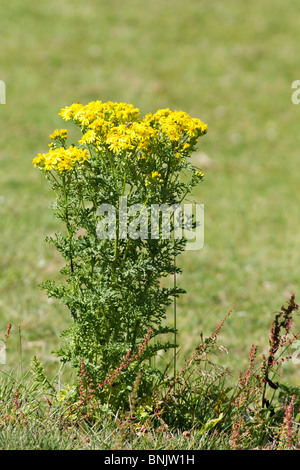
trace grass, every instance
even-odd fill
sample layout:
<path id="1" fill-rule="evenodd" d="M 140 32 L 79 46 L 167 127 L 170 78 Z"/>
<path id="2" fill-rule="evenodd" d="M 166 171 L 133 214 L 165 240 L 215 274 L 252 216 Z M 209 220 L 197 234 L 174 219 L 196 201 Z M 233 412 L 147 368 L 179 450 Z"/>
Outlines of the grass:
<path id="1" fill-rule="evenodd" d="M 33 357 L 29 377 L 25 373 L 19 381 L 9 375 L 0 381 L 0 423 L 2 430 L 0 437 L 1 450 L 38 450 L 88 450 L 117 451 L 182 450 L 250 450 L 255 449 L 290 450 L 299 449 L 298 425 L 300 405 L 299 396 L 299 387 L 292 387 L 279 382 L 274 369 L 274 360 L 287 362 L 287 333 L 293 312 L 298 309 L 292 295 L 287 306 L 282 308 L 275 318 L 273 331 L 270 335 L 270 348 L 267 357 L 258 358 L 256 345 L 250 347 L 247 371 L 240 372 L 235 388 L 227 388 L 228 371 L 215 363 L 214 355 L 216 351 L 218 334 L 232 312 L 228 312 L 209 337 L 201 342 L 192 356 L 178 373 L 174 382 L 171 377 L 157 385 L 152 396 L 144 396 L 139 392 L 142 376 L 137 378 L 130 395 L 128 409 L 114 408 L 111 398 L 117 394 L 123 372 L 117 372 L 111 375 L 107 384 L 98 391 L 98 387 L 92 389 L 83 362 L 77 384 L 62 384 L 60 375 L 51 380 L 46 376 L 39 358 Z M 5 341 L 9 338 L 7 333 Z"/>
<path id="2" fill-rule="evenodd" d="M 45 280 L 57 278 L 61 261 L 43 239 L 58 228 L 49 208 L 53 197 L 47 184 L 30 163 L 35 155 L 47 148 L 49 134 L 63 123 L 57 115 L 60 108 L 75 101 L 86 102 L 95 99 L 131 102 L 145 113 L 161 108 L 181 109 L 209 124 L 209 133 L 201 139 L 198 153 L 193 157 L 204 169 L 206 178 L 195 198 L 205 205 L 205 246 L 200 252 L 186 252 L 178 261 L 184 271 L 177 282 L 189 292 L 177 302 L 180 355 L 182 361 L 190 356 L 202 333 L 208 336 L 230 307 L 236 306 L 218 340 L 229 352 L 219 354 L 219 363 L 230 368 L 234 384 L 240 370 L 247 368 L 249 347 L 253 343 L 266 352 L 266 335 L 274 312 L 293 291 L 297 297 L 300 274 L 297 258 L 300 247 L 298 197 L 298 161 L 300 108 L 291 103 L 291 84 L 297 77 L 296 61 L 299 39 L 298 5 L 275 0 L 270 4 L 256 0 L 250 3 L 216 0 L 211 4 L 201 1 L 149 2 L 146 9 L 137 0 L 101 2 L 42 1 L 29 9 L 29 1 L 14 0 L 2 7 L 0 23 L 3 39 L 1 51 L 0 79 L 6 82 L 6 105 L 0 106 L 1 146 L 0 199 L 1 265 L 0 284 L 0 331 L 5 332 L 9 321 L 13 324 L 7 351 L 7 364 L 0 366 L 4 374 L 13 374 L 19 379 L 28 368 L 33 355 L 39 356 L 50 376 L 57 373 L 59 365 L 51 351 L 60 344 L 60 333 L 71 320 L 63 307 L 49 302 L 37 285 Z M 292 364 L 284 367 L 284 374 L 290 384 L 300 386 L 299 366 Z M 29 439 L 30 429 L 21 439 Z M 11 445 L 18 447 L 18 437 Z"/>

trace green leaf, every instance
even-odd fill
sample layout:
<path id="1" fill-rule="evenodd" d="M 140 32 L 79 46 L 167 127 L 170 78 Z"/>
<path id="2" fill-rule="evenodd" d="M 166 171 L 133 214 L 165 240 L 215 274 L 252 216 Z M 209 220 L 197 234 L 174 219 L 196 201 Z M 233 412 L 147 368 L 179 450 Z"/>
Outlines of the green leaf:
<path id="1" fill-rule="evenodd" d="M 41 388 L 45 391 L 50 389 L 54 391 L 55 390 L 53 386 L 49 381 L 45 375 L 43 366 L 42 365 L 39 359 L 35 356 L 34 356 L 31 362 L 31 367 L 30 371 L 34 377 L 37 385 L 43 387 Z"/>
<path id="2" fill-rule="evenodd" d="M 215 419 L 212 419 L 208 421 L 202 426 L 200 430 L 200 434 L 203 434 L 209 431 L 219 423 L 223 418 L 223 413 L 220 413 L 219 417 Z"/>

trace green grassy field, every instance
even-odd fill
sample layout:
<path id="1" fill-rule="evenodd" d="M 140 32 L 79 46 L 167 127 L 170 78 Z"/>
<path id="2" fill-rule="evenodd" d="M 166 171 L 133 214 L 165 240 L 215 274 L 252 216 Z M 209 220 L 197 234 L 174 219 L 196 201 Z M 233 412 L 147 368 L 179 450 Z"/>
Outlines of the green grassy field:
<path id="1" fill-rule="evenodd" d="M 135 0 L 88 1 L 42 2 L 14 1 L 1 6 L 0 25 L 2 39 L 0 77 L 6 84 L 6 105 L 0 105 L 1 146 L 0 151 L 0 237 L 1 242 L 0 307 L 0 331 L 5 334 L 8 322 L 13 323 L 7 350 L 7 363 L 0 368 L 5 373 L 26 371 L 33 355 L 37 355 L 51 374 L 58 371 L 58 363 L 51 351 L 60 344 L 60 333 L 70 322 L 69 314 L 61 305 L 49 302 L 37 285 L 47 279 L 57 279 L 62 260 L 43 240 L 59 228 L 50 210 L 53 195 L 43 175 L 33 168 L 31 159 L 48 148 L 49 134 L 56 128 L 65 126 L 56 113 L 63 107 L 77 101 L 85 104 L 94 99 L 131 102 L 144 114 L 166 107 L 185 111 L 209 124 L 208 134 L 200 140 L 194 160 L 205 171 L 205 181 L 194 198 L 205 206 L 205 245 L 201 251 L 184 253 L 178 261 L 183 271 L 177 282 L 188 291 L 177 303 L 180 352 L 182 360 L 191 354 L 201 335 L 208 336 L 230 307 L 236 306 L 220 335 L 220 344 L 227 348 L 228 354 L 220 352 L 219 361 L 235 374 L 247 365 L 249 349 L 252 343 L 258 344 L 260 353 L 268 349 L 268 334 L 274 311 L 279 309 L 291 291 L 300 299 L 300 270 L 298 261 L 300 250 L 299 179 L 300 107 L 291 103 L 291 83 L 299 77 L 300 6 L 294 1 L 250 2 L 183 0 L 142 2 Z M 300 385 L 300 365 L 291 364 L 283 370 L 292 384 Z M 172 322 L 172 310 L 167 321 Z"/>

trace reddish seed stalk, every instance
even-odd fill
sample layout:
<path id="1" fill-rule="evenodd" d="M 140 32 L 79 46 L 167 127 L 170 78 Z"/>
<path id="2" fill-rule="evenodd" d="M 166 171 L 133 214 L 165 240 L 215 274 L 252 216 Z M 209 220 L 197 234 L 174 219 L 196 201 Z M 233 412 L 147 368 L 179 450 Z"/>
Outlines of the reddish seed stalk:
<path id="1" fill-rule="evenodd" d="M 8 325 L 7 330 L 5 335 L 4 344 L 6 343 L 10 333 L 11 327 L 11 323 L 8 323 Z"/>
<path id="2" fill-rule="evenodd" d="M 294 434 L 293 425 L 292 418 L 293 420 L 293 407 L 295 399 L 295 395 L 293 395 L 290 404 L 287 405 L 285 412 L 285 416 L 284 423 L 286 427 L 287 436 L 288 442 L 288 447 L 291 447 L 293 443 L 293 438 Z"/>
<path id="3" fill-rule="evenodd" d="M 269 378 L 269 374 L 274 364 L 278 365 L 280 363 L 275 360 L 275 355 L 280 347 L 287 343 L 291 343 L 287 336 L 290 331 L 292 324 L 292 315 L 294 311 L 298 310 L 299 305 L 295 303 L 295 294 L 291 294 L 287 308 L 283 305 L 280 310 L 275 317 L 275 319 L 271 326 L 270 330 L 269 349 L 269 354 L 265 364 L 265 368 L 264 387 L 262 397 L 262 407 L 269 406 L 269 402 L 266 398 L 266 388 L 267 384 L 272 388 L 277 390 L 278 386 L 272 382 Z M 281 357 L 281 363 L 286 359 L 282 358 Z M 282 335 L 282 329 L 284 332 Z"/>
<path id="4" fill-rule="evenodd" d="M 96 387 L 100 389 L 107 385 L 111 385 L 118 376 L 122 371 L 122 370 L 126 370 L 128 367 L 134 360 L 139 358 L 142 354 L 149 340 L 150 340 L 153 329 L 150 328 L 143 342 L 134 357 L 130 357 L 131 353 L 131 350 L 128 351 L 121 364 L 112 374 L 109 374 L 108 378 L 104 380 L 103 384 L 98 384 Z"/>
<path id="5" fill-rule="evenodd" d="M 102 384 L 98 384 L 96 388 L 101 390 L 104 387 L 112 384 L 120 374 L 122 371 L 126 370 L 133 361 L 139 358 L 142 354 L 147 344 L 151 338 L 153 331 L 151 327 L 134 357 L 130 357 L 131 350 L 128 351 L 121 364 L 118 368 L 106 378 Z M 81 359 L 81 369 L 79 379 L 79 402 L 75 408 L 71 408 L 67 416 L 64 421 L 65 422 L 71 414 L 80 408 L 83 404 L 95 396 L 95 391 L 92 387 L 91 382 L 85 369 L 85 365 L 83 359 Z M 84 382 L 90 386 L 84 398 Z"/>
<path id="6" fill-rule="evenodd" d="M 296 396 L 294 395 L 293 394 L 291 401 L 286 405 L 285 410 L 285 415 L 284 417 L 282 430 L 280 434 L 280 439 L 279 448 L 280 448 L 286 444 L 286 447 L 290 448 L 292 447 L 294 442 L 295 432 L 293 428 L 293 409 Z"/>
<path id="7" fill-rule="evenodd" d="M 174 383 L 178 383 L 181 377 L 183 377 L 188 368 L 194 363 L 196 359 L 207 351 L 210 346 L 214 345 L 217 339 L 217 336 L 220 330 L 223 326 L 228 317 L 232 313 L 233 309 L 232 307 L 226 314 L 224 318 L 220 321 L 215 329 L 207 340 L 199 345 L 197 347 L 194 353 L 190 359 L 186 361 L 185 365 L 176 375 L 173 381 L 174 382 L 170 381 L 169 389 L 164 399 L 156 408 L 150 420 L 151 422 L 156 417 L 160 419 L 160 416 L 163 412 L 163 405 L 173 396 L 180 394 L 187 385 L 186 381 L 184 381 L 180 388 L 174 390 Z"/>

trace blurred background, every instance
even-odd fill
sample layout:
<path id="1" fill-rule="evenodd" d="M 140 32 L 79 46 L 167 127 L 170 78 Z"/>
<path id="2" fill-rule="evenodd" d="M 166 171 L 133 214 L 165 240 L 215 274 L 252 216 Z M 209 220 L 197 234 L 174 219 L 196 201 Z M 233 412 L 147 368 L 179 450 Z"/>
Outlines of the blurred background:
<path id="1" fill-rule="evenodd" d="M 58 363 L 51 351 L 60 345 L 60 333 L 71 321 L 68 311 L 61 305 L 49 301 L 39 285 L 44 279 L 57 279 L 62 260 L 43 239 L 60 228 L 50 209 L 53 195 L 43 175 L 33 168 L 32 161 L 36 154 L 47 150 L 50 132 L 66 125 L 57 114 L 62 107 L 78 101 L 85 104 L 92 100 L 128 102 L 139 108 L 143 114 L 167 107 L 173 110 L 182 110 L 208 124 L 208 134 L 201 138 L 193 160 L 205 172 L 205 179 L 193 199 L 205 205 L 205 242 L 202 251 L 186 252 L 177 260 L 183 271 L 177 283 L 188 292 L 177 303 L 180 355 L 182 361 L 191 355 L 201 336 L 208 336 L 230 308 L 235 307 L 220 334 L 219 343 L 222 347 L 216 360 L 231 370 L 233 378 L 247 363 L 251 343 L 258 344 L 260 355 L 268 350 L 269 329 L 275 313 L 293 291 L 300 300 L 300 223 L 299 190 L 300 107 L 291 102 L 292 82 L 299 79 L 300 6 L 295 0 L 251 1 L 153 0 L 149 2 L 134 0 L 87 0 L 43 1 L 15 0 L 1 3 L 0 12 L 0 79 L 6 83 L 6 104 L 0 105 L 0 330 L 3 338 L 9 321 L 13 325 L 7 346 L 7 363 L 0 368 L 5 372 L 26 370 L 33 355 L 37 355 L 50 373 L 58 371 Z M 300 365 L 291 364 L 282 369 L 293 383 L 300 385 Z M 171 309 L 166 320 L 172 323 Z M 300 325 L 296 316 L 295 329 Z"/>

